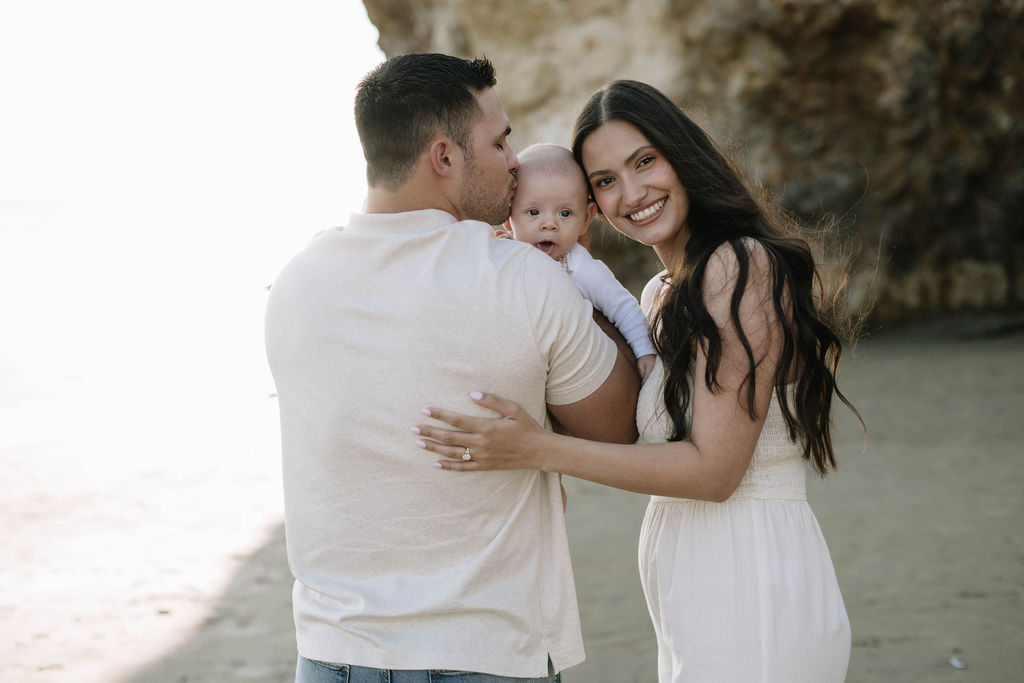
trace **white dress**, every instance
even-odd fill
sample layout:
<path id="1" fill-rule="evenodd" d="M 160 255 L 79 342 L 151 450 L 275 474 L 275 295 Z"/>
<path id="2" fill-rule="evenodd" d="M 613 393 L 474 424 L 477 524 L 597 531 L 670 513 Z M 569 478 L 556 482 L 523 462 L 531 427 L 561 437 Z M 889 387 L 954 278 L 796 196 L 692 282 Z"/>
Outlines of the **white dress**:
<path id="1" fill-rule="evenodd" d="M 775 396 L 746 475 L 732 496 L 722 503 L 652 496 L 640 534 L 639 559 L 641 578 L 658 641 L 660 683 L 840 683 L 845 680 L 851 644 L 850 626 L 826 543 L 805 495 L 806 468 L 799 446 L 790 440 Z M 671 433 L 671 422 L 663 408 L 664 367 L 659 361 L 641 390 L 637 415 L 641 443 L 663 443 Z"/>

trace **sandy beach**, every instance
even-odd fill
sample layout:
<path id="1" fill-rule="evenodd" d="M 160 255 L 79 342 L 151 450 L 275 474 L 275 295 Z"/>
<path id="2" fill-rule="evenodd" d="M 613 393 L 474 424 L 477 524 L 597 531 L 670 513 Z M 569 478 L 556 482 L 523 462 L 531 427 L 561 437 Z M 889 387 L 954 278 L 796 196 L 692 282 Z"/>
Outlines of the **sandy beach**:
<path id="1" fill-rule="evenodd" d="M 98 398 L 66 381 L 63 396 L 6 395 L 1 406 L 14 419 L 0 442 L 0 527 L 0 680 L 21 683 L 197 683 L 292 680 L 295 657 L 290 608 L 290 578 L 285 561 L 276 444 L 276 407 L 266 395 L 250 398 L 246 439 L 225 439 L 219 450 L 164 448 L 153 458 L 151 442 L 117 441 L 106 460 L 68 458 L 81 436 L 103 443 L 87 424 L 70 425 L 42 440 L 33 406 L 73 405 Z M 1018 682 L 1024 669 L 1024 574 L 1022 420 L 1024 413 L 1024 329 L 997 317 L 976 317 L 881 331 L 862 341 L 842 369 L 841 384 L 863 415 L 868 427 L 866 448 L 858 425 L 844 409 L 837 412 L 839 472 L 823 481 L 810 478 L 809 497 L 828 540 L 854 631 L 848 682 Z M 567 683 L 648 683 L 656 680 L 655 645 L 636 571 L 636 541 L 646 497 L 567 479 L 569 529 L 588 660 L 562 676 Z M 16 365 L 7 364 L 0 379 L 19 387 Z M 177 427 L 188 430 L 187 413 Z"/>

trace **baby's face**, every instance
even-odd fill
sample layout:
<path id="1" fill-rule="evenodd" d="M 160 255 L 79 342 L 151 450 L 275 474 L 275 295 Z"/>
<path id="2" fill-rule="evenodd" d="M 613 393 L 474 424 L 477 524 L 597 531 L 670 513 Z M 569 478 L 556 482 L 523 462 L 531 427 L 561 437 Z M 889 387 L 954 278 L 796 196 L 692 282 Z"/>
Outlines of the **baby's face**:
<path id="1" fill-rule="evenodd" d="M 534 170 L 519 174 L 517 191 L 511 206 L 510 225 L 515 240 L 532 244 L 556 260 L 570 251 L 587 228 L 592 215 L 588 215 L 588 206 L 585 182 L 581 175 L 570 173 L 552 173 Z"/>

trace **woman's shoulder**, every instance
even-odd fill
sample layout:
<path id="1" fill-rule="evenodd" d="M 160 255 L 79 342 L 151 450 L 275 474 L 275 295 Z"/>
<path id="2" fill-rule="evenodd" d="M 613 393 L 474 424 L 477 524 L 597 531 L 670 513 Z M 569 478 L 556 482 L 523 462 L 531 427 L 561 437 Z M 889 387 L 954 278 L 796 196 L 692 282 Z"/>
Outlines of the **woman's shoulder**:
<path id="1" fill-rule="evenodd" d="M 709 255 L 702 281 L 702 292 L 705 305 L 714 318 L 731 315 L 732 301 L 738 287 L 745 305 L 759 307 L 767 305 L 772 296 L 774 275 L 768 247 L 756 238 L 741 238 L 740 242 L 723 242 Z"/>
<path id="2" fill-rule="evenodd" d="M 770 258 L 768 245 L 754 237 L 746 236 L 738 239 L 740 248 L 745 252 L 748 262 L 755 267 L 765 266 L 769 264 Z M 723 268 L 734 268 L 739 266 L 739 257 L 733 241 L 725 241 L 718 245 L 711 253 L 708 258 L 708 267 Z"/>
<path id="3" fill-rule="evenodd" d="M 741 271 L 741 262 L 737 247 L 731 242 L 723 242 L 714 249 L 708 258 L 704 276 L 704 285 L 715 284 L 722 285 L 735 282 Z M 771 275 L 771 257 L 767 246 L 761 241 L 753 237 L 744 237 L 739 240 L 739 249 L 743 250 L 748 276 L 748 282 L 756 281 Z"/>

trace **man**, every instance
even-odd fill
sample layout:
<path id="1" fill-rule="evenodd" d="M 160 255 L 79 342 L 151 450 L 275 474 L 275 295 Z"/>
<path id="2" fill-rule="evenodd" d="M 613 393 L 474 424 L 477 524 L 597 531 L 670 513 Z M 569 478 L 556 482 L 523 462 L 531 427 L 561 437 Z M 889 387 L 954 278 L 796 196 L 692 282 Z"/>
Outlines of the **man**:
<path id="1" fill-rule="evenodd" d="M 365 213 L 353 215 L 345 228 L 323 232 L 286 266 L 272 287 L 266 318 L 267 351 L 280 402 L 289 564 L 296 578 L 293 596 L 299 658 L 297 681 L 429 681 L 447 671 L 470 672 L 458 681 L 557 680 L 557 672 L 584 659 L 557 475 L 526 470 L 455 475 L 433 468 L 433 457 L 414 446 L 409 431 L 427 405 L 439 404 L 479 414 L 467 392 L 490 389 L 519 402 L 541 420 L 548 409 L 567 432 L 588 438 L 631 443 L 635 438 L 636 371 L 591 319 L 591 309 L 557 263 L 529 245 L 495 238 L 491 227 L 507 219 L 518 166 L 490 62 L 426 54 L 389 58 L 363 79 L 356 98 L 356 121 L 367 162 L 368 192 Z"/>

